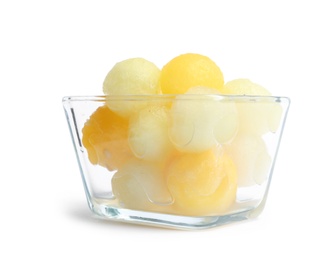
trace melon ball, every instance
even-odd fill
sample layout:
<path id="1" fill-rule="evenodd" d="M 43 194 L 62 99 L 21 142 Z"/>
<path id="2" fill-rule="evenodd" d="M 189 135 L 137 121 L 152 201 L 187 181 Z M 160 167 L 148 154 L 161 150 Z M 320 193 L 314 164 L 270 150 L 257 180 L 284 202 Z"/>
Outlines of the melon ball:
<path id="1" fill-rule="evenodd" d="M 260 185 L 266 181 L 269 175 L 272 159 L 267 150 L 266 144 L 260 136 L 252 134 L 239 133 L 227 148 L 228 153 L 232 157 L 237 168 L 238 182 L 238 186 L 241 187 L 251 186 L 256 184 Z"/>
<path id="2" fill-rule="evenodd" d="M 236 168 L 231 158 L 224 153 L 222 149 L 216 148 L 200 153 L 184 153 L 176 157 L 171 163 L 167 171 L 167 182 L 168 188 L 174 200 L 173 207 L 179 214 L 186 215 L 210 215 L 224 213 L 234 202 L 236 197 L 237 181 Z"/>
<path id="3" fill-rule="evenodd" d="M 162 68 L 160 78 L 160 84 L 163 94 L 182 94 L 188 91 L 191 87 L 198 86 L 205 86 L 211 88 L 216 89 L 220 91 L 224 84 L 224 79 L 223 74 L 221 70 L 213 60 L 206 56 L 200 54 L 194 53 L 188 53 L 177 56 L 171 60 Z"/>
<path id="4" fill-rule="evenodd" d="M 265 98 L 265 99 L 237 102 L 237 107 L 239 114 L 240 127 L 239 130 L 241 132 L 250 133 L 260 135 L 270 132 L 276 133 L 277 129 L 279 128 L 282 116 L 282 108 L 280 104 L 275 103 L 273 99 L 269 99 Z"/>
<path id="5" fill-rule="evenodd" d="M 128 143 L 128 132 L 129 124 L 128 120 L 119 116 L 113 112 L 105 105 L 104 105 L 97 108 L 85 123 L 82 132 L 82 143 L 87 151 L 89 160 L 93 165 L 97 164 L 107 168 L 109 171 L 115 170 L 133 155 Z"/>
<path id="6" fill-rule="evenodd" d="M 171 123 L 169 131 L 170 139 L 179 151 L 188 152 L 200 152 L 205 151 L 219 144 L 223 144 L 231 140 L 235 135 L 237 131 L 239 122 L 237 109 L 235 104 L 227 101 L 219 96 L 217 97 L 213 95 L 222 95 L 216 89 L 200 86 L 191 88 L 183 95 L 178 95 L 174 101 L 170 113 L 171 119 Z"/>
<path id="7" fill-rule="evenodd" d="M 273 98 L 267 98 L 267 96 L 271 96 L 270 92 L 263 87 L 247 79 L 236 79 L 226 83 L 224 87 L 224 94 L 237 95 L 266 96 L 264 98 L 254 99 L 256 98 L 251 98 L 249 101 L 245 100 L 237 101 L 237 107 L 239 114 L 239 118 L 240 126 L 239 131 L 250 133 L 253 133 L 261 135 L 270 132 L 276 132 L 280 124 L 281 119 L 282 115 L 282 109 L 281 105 L 274 102 Z"/>
<path id="8" fill-rule="evenodd" d="M 227 82 L 224 86 L 222 90 L 223 94 L 232 95 L 244 95 L 263 96 L 271 96 L 271 93 L 265 88 L 260 85 L 255 83 L 248 79 L 242 78 L 238 78 L 240 79 L 235 79 Z"/>
<path id="9" fill-rule="evenodd" d="M 172 197 L 167 188 L 164 177 L 164 168 L 163 164 L 160 164 L 148 162 L 137 159 L 132 159 L 119 169 L 112 179 L 112 187 L 113 193 L 118 200 L 120 205 L 126 208 L 130 209 L 158 211 L 163 207 L 172 204 Z"/>
<path id="10" fill-rule="evenodd" d="M 169 119 L 169 114 L 168 109 L 164 106 L 155 106 L 148 106 L 135 115 L 130 119 L 129 128 L 128 141 L 131 149 L 136 157 L 144 160 L 153 161 L 163 161 L 167 159 L 171 153 L 174 148 L 170 140 L 168 135 Z"/>
<path id="11" fill-rule="evenodd" d="M 104 94 L 109 96 L 107 104 L 110 109 L 122 116 L 127 117 L 140 109 L 146 105 L 146 102 L 139 102 L 120 100 L 116 99 L 115 95 L 148 95 L 159 94 L 161 93 L 159 85 L 160 69 L 153 63 L 142 58 L 132 58 L 116 63 L 107 75 L 103 83 L 103 90 Z"/>

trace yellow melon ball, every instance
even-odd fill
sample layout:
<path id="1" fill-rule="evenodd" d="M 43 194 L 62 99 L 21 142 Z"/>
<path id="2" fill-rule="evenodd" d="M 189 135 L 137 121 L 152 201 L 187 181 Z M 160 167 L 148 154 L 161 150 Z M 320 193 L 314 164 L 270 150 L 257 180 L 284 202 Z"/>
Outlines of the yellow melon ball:
<path id="1" fill-rule="evenodd" d="M 173 207 L 178 214 L 187 215 L 211 215 L 224 213 L 234 202 L 236 197 L 237 181 L 236 167 L 231 159 L 219 149 L 212 149 L 202 153 L 189 153 L 183 154 L 174 159 L 167 170 L 167 182 L 168 188 L 174 200 Z"/>
<path id="2" fill-rule="evenodd" d="M 161 89 L 164 94 L 182 94 L 192 87 L 197 86 L 204 86 L 216 89 L 220 91 L 224 84 L 224 80 L 222 72 L 215 62 L 209 58 L 203 55 L 192 53 L 188 53 L 177 56 L 170 61 L 162 68 L 160 78 L 160 83 Z"/>
<path id="3" fill-rule="evenodd" d="M 147 95 L 160 94 L 159 80 L 160 74 L 159 68 L 153 63 L 142 58 L 132 58 L 116 63 L 114 66 L 109 72 L 106 77 L 103 84 L 103 90 L 104 94 L 109 96 L 107 103 L 110 109 L 122 116 L 127 117 L 147 104 L 144 102 L 135 102 L 129 101 L 129 102 L 114 100 L 113 101 L 112 96 L 121 95 Z"/>
<path id="4" fill-rule="evenodd" d="M 223 144 L 231 140 L 237 132 L 239 122 L 237 109 L 234 103 L 228 102 L 220 97 L 215 96 L 221 94 L 215 89 L 204 87 L 192 87 L 183 95 L 178 95 L 174 101 L 170 112 L 171 120 L 171 124 L 169 130 L 170 139 L 178 150 L 186 152 L 200 152 L 205 151 L 219 144 Z"/>
<path id="5" fill-rule="evenodd" d="M 98 108 L 90 117 L 86 122 L 82 130 L 82 142 L 87 151 L 89 159 L 91 163 L 100 165 L 110 170 L 114 170 L 121 166 L 127 159 L 133 156 L 128 144 L 128 121 L 119 116 L 111 111 L 108 107 L 104 105 Z"/>
<path id="6" fill-rule="evenodd" d="M 171 205 L 173 201 L 172 197 L 167 188 L 164 177 L 164 168 L 163 164 L 148 162 L 136 159 L 132 159 L 123 165 L 114 176 L 112 179 L 112 190 L 120 205 L 125 208 L 130 209 L 153 211 L 164 211 L 166 206 Z"/>

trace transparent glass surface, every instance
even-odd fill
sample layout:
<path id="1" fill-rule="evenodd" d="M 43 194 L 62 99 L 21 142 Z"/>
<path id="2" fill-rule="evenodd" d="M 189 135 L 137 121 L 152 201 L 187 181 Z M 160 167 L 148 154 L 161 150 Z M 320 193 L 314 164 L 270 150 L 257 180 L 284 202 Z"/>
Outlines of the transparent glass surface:
<path id="1" fill-rule="evenodd" d="M 287 97 L 259 96 L 184 95 L 149 95 L 147 96 L 111 96 L 63 97 L 63 104 L 73 143 L 89 207 L 96 215 L 112 220 L 182 229 L 196 229 L 212 227 L 256 217 L 262 210 L 265 204 L 271 180 L 290 101 Z"/>

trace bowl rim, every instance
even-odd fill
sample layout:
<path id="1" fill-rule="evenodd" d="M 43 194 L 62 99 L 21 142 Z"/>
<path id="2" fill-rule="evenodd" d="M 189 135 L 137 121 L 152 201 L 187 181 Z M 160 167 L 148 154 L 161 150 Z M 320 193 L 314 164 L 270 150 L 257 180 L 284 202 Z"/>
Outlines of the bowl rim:
<path id="1" fill-rule="evenodd" d="M 82 102 L 91 101 L 97 102 L 116 101 L 138 101 L 151 100 L 155 101 L 160 100 L 162 101 L 167 100 L 206 100 L 225 101 L 230 102 L 234 101 L 253 102 L 271 102 L 282 103 L 282 102 L 291 104 L 290 98 L 285 96 L 275 96 L 253 95 L 233 95 L 211 94 L 154 94 L 152 95 L 142 94 L 140 95 L 87 95 L 85 96 L 81 95 L 65 96 L 61 99 L 63 103 L 72 102 L 77 102 L 84 101 Z"/>

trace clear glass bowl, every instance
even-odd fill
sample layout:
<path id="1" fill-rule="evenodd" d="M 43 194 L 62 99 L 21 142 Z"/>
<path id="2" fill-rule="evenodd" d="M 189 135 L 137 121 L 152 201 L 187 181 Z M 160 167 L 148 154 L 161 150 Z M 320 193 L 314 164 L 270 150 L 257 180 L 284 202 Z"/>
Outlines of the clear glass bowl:
<path id="1" fill-rule="evenodd" d="M 75 150 L 89 207 L 97 215 L 108 219 L 141 224 L 183 229 L 196 229 L 212 227 L 256 217 L 264 207 L 274 168 L 276 158 L 290 102 L 287 97 L 261 96 L 184 95 L 144 95 L 140 96 L 109 96 L 63 97 L 63 104 Z"/>

